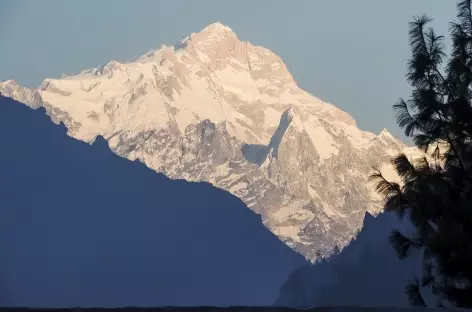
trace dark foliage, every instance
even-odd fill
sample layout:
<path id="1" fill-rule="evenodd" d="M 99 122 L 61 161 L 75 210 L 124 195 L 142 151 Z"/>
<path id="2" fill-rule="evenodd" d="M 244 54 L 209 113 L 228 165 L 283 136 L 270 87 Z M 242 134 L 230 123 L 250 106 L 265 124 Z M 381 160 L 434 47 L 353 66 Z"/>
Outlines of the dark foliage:
<path id="1" fill-rule="evenodd" d="M 412 52 L 408 65 L 407 78 L 413 89 L 411 96 L 408 100 L 401 99 L 394 106 L 397 115 L 397 123 L 424 153 L 424 157 L 417 159 L 409 159 L 404 153 L 395 157 L 392 163 L 401 181 L 395 182 L 387 181 L 378 170 L 370 178 L 376 182 L 377 191 L 385 198 L 385 210 L 396 212 L 400 218 L 408 216 L 416 228 L 414 237 L 408 237 L 398 231 L 394 231 L 389 239 L 401 259 L 407 258 L 413 249 L 423 252 L 423 271 L 420 277 L 415 277 L 405 290 L 412 304 L 418 306 L 428 305 L 421 293 L 422 287 L 429 287 L 440 299 L 439 306 L 450 304 L 460 307 L 472 308 L 472 194 L 471 190 L 472 180 L 472 109 L 471 105 L 472 95 L 471 89 L 472 77 L 472 17 L 471 0 L 460 0 L 457 5 L 457 21 L 450 24 L 450 32 L 452 43 L 452 51 L 449 57 L 444 52 L 443 37 L 436 34 L 432 28 L 427 28 L 430 18 L 424 15 L 416 18 L 410 23 L 409 35 Z"/>

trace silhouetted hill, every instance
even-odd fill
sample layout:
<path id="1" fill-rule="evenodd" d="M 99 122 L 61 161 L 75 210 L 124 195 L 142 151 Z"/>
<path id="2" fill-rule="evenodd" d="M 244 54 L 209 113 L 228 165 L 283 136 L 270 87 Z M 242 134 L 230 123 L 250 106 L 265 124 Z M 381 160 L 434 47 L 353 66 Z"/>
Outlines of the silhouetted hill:
<path id="1" fill-rule="evenodd" d="M 414 229 L 406 216 L 401 223 L 393 213 L 384 212 L 375 217 L 366 213 L 362 229 L 355 240 L 354 240 L 337 255 L 316 264 L 312 264 L 296 269 L 282 288 L 277 304 L 285 306 L 307 307 L 316 306 L 324 306 L 341 307 L 345 306 L 398 307 L 411 307 L 404 290 L 407 283 L 422 272 L 421 251 L 413 251 L 412 256 L 404 260 L 400 260 L 388 240 L 391 230 L 395 228 L 407 234 L 411 233 Z M 423 293 L 428 304 L 434 306 L 437 302 L 432 298 L 429 290 L 425 289 Z"/>
<path id="2" fill-rule="evenodd" d="M 306 263 L 302 256 L 294 252 L 262 225 L 261 218 L 250 210 L 236 197 L 207 183 L 191 183 L 181 180 L 171 180 L 146 168 L 143 164 L 118 157 L 110 151 L 106 141 L 99 136 L 92 146 L 67 136 L 65 127 L 54 125 L 45 114 L 44 109 L 34 110 L 4 97 L 0 98 L 0 305 L 59 306 L 133 306 L 186 305 L 271 305 L 278 296 L 279 288 L 295 268 Z"/>

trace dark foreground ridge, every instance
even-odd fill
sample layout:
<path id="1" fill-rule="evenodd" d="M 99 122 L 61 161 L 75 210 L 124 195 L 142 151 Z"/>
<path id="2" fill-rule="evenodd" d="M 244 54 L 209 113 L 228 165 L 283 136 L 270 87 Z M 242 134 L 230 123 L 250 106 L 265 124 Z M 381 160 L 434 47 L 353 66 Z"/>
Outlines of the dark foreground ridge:
<path id="1" fill-rule="evenodd" d="M 277 307 L 251 307 L 247 306 L 221 307 L 203 307 L 173 307 L 151 308 L 125 308 L 105 309 L 97 308 L 83 309 L 79 308 L 63 309 L 23 309 L 19 308 L 3 309 L 1 310 L 6 312 L 29 311 L 40 312 L 44 311 L 65 312 L 75 311 L 80 312 L 98 312 L 115 311 L 122 312 L 126 311 L 137 312 L 178 312 L 182 311 L 187 312 L 239 312 L 297 312 L 301 311 L 314 312 L 402 312 L 423 311 L 422 309 L 402 308 L 389 308 L 367 307 L 319 307 L 304 309 Z M 467 310 L 448 308 L 429 308 L 427 312 L 446 312 L 469 311 Z"/>
<path id="2" fill-rule="evenodd" d="M 289 248 L 263 226 L 260 217 L 249 209 L 236 197 L 207 183 L 192 183 L 182 180 L 172 180 L 149 169 L 140 162 L 124 159 L 111 152 L 105 139 L 99 136 L 92 145 L 67 137 L 65 127 L 53 124 L 43 109 L 33 110 L 20 103 L 0 96 L 0 306 L 52 307 L 193 306 L 271 305 L 275 302 L 281 286 L 293 270 L 307 262 L 303 257 Z"/>

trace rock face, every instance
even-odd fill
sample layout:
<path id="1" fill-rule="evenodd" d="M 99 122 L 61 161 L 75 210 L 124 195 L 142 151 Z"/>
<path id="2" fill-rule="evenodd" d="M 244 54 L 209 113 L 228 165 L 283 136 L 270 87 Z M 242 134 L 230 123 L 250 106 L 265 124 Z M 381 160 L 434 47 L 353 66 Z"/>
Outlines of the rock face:
<path id="1" fill-rule="evenodd" d="M 46 79 L 38 90 L 28 90 L 7 82 L 0 85 L 0 92 L 35 108 L 43 106 L 54 123 L 65 122 L 70 136 L 91 143 L 98 134 L 106 138 L 114 152 L 131 160 L 138 159 L 149 167 L 174 179 L 185 179 L 191 181 L 206 181 L 239 197 L 254 211 L 261 214 L 265 225 L 290 246 L 312 259 L 317 251 L 328 253 L 335 245 L 344 246 L 360 226 L 366 211 L 376 215 L 381 209 L 380 199 L 366 182 L 372 166 L 381 167 L 391 156 L 406 148 L 404 144 L 393 137 L 385 130 L 378 135 L 359 130 L 351 116 L 332 105 L 321 101 L 299 88 L 281 59 L 269 50 L 240 40 L 230 28 L 216 22 L 188 37 L 174 47 L 165 46 L 126 63 L 112 61 L 102 66 L 58 79 Z"/>

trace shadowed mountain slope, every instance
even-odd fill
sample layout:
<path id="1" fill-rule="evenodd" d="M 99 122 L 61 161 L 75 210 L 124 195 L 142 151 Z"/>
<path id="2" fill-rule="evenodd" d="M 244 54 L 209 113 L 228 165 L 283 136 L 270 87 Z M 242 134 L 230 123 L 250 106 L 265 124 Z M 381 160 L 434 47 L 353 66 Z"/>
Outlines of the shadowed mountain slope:
<path id="1" fill-rule="evenodd" d="M 281 293 L 276 305 L 302 307 L 322 306 L 341 307 L 353 306 L 364 307 L 389 307 L 406 308 L 411 307 L 405 292 L 405 285 L 417 276 L 421 276 L 422 264 L 422 250 L 413 251 L 411 257 L 400 261 L 388 238 L 393 228 L 397 229 L 406 234 L 411 234 L 415 229 L 406 217 L 400 222 L 395 214 L 388 212 L 384 212 L 375 217 L 366 213 L 362 229 L 355 239 L 343 250 L 329 259 L 315 264 L 309 264 L 295 270 L 281 289 Z M 422 293 L 429 306 L 435 306 L 437 301 L 428 288 L 423 288 Z"/>
<path id="2" fill-rule="evenodd" d="M 275 301 L 280 287 L 294 269 L 305 263 L 305 259 L 283 243 L 263 225 L 259 216 L 246 207 L 240 199 L 207 183 L 195 183 L 170 179 L 149 169 L 138 161 L 130 161 L 111 152 L 106 141 L 100 135 L 92 145 L 74 139 L 66 135 L 66 127 L 52 124 L 42 108 L 35 110 L 0 95 L 0 306 L 134 306 L 187 305 L 268 305 Z"/>

